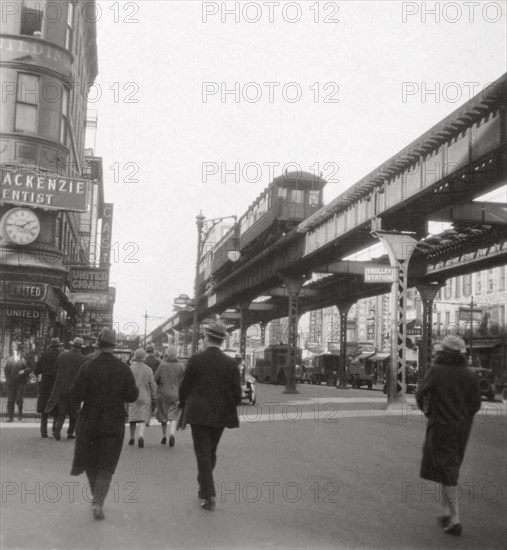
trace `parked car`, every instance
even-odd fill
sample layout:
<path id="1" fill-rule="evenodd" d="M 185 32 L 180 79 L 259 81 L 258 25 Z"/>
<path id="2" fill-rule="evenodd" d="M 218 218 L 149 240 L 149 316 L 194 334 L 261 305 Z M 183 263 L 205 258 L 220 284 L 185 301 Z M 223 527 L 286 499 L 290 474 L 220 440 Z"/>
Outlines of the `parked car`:
<path id="1" fill-rule="evenodd" d="M 366 360 L 374 354 L 372 353 L 363 353 L 351 359 L 348 365 L 347 374 L 347 382 L 351 384 L 353 388 L 360 389 L 362 385 L 366 385 L 370 391 L 373 386 L 373 377 L 374 379 L 373 365 Z"/>
<path id="2" fill-rule="evenodd" d="M 470 367 L 477 375 L 479 379 L 479 384 L 481 395 L 483 395 L 490 401 L 494 401 L 495 397 L 496 389 L 494 381 L 494 372 L 490 369 L 475 367 Z"/>

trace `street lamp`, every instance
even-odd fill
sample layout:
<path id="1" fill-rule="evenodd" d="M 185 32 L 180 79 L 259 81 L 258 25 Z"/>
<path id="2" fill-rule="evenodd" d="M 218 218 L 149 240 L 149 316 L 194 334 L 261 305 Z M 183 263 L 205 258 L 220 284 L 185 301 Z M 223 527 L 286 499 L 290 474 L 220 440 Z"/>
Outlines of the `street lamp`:
<path id="1" fill-rule="evenodd" d="M 198 345 L 198 321 L 199 285 L 199 269 L 205 244 L 212 230 L 221 222 L 228 219 L 232 219 L 236 222 L 238 217 L 234 215 L 222 217 L 214 219 L 206 219 L 201 210 L 199 214 L 196 217 L 196 222 L 198 235 L 197 246 L 197 252 L 195 276 L 194 291 L 193 331 L 192 336 L 192 353 L 196 353 Z M 239 258 L 239 252 L 238 255 L 234 255 L 234 259 L 230 255 L 229 258 L 233 261 L 237 261 Z"/>

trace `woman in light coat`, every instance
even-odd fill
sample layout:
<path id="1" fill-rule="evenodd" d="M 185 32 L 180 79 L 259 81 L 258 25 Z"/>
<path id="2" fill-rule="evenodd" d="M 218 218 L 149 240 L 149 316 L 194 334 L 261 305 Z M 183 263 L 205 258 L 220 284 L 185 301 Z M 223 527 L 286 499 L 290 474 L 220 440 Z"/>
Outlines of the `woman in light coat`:
<path id="1" fill-rule="evenodd" d="M 169 446 L 173 447 L 175 443 L 175 438 L 176 426 L 179 413 L 178 405 L 179 399 L 179 386 L 183 378 L 184 372 L 184 367 L 182 363 L 178 362 L 177 355 L 177 349 L 173 346 L 169 346 L 161 363 L 158 367 L 155 376 L 155 382 L 158 386 L 157 409 L 157 419 L 161 424 L 163 437 L 160 444 L 166 444 L 167 423 L 169 422 Z"/>
<path id="2" fill-rule="evenodd" d="M 128 407 L 128 421 L 130 424 L 130 436 L 129 445 L 134 445 L 136 429 L 138 425 L 138 442 L 139 448 L 144 448 L 144 435 L 145 425 L 149 422 L 156 399 L 156 387 L 152 369 L 143 362 L 146 356 L 146 352 L 142 349 L 137 349 L 134 354 L 134 359 L 130 367 L 140 394 L 134 403 L 130 403 Z"/>

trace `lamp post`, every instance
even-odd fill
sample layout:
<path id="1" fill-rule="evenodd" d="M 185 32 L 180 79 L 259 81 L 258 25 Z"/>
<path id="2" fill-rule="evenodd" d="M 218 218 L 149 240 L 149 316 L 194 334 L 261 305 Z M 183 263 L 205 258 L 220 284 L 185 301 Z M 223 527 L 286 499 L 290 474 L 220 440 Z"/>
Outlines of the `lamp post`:
<path id="1" fill-rule="evenodd" d="M 194 289 L 194 298 L 193 302 L 194 309 L 193 313 L 192 338 L 192 353 L 196 353 L 198 346 L 198 337 L 199 315 L 198 305 L 199 303 L 199 269 L 203 250 L 207 240 L 211 232 L 216 226 L 218 224 L 227 219 L 234 219 L 235 223 L 238 217 L 234 215 L 222 217 L 214 219 L 206 219 L 201 210 L 198 216 L 196 216 L 196 222 L 198 235 L 197 246 L 197 252 L 195 276 Z"/>

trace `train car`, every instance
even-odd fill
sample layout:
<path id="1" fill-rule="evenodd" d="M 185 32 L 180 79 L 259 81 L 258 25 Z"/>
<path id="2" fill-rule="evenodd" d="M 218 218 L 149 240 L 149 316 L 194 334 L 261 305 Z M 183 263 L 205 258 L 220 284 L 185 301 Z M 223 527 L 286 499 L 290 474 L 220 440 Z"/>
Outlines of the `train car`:
<path id="1" fill-rule="evenodd" d="M 283 344 L 279 345 L 272 345 L 261 348 L 256 348 L 254 355 L 254 376 L 259 382 L 268 383 L 278 383 L 281 377 L 285 377 L 285 372 L 281 373 L 280 370 L 287 365 L 288 345 Z M 296 382 L 301 382 L 303 377 L 302 358 L 302 349 L 298 347 L 296 350 Z"/>
<path id="2" fill-rule="evenodd" d="M 247 261 L 277 240 L 323 206 L 323 189 L 327 182 L 322 178 L 311 173 L 299 171 L 285 173 L 274 179 L 256 199 L 234 225 L 211 249 L 204 254 L 200 261 L 198 282 L 202 292 L 212 292 L 214 282 L 218 277 L 222 277 L 232 270 L 233 263 L 230 252 L 240 252 L 241 256 L 237 265 Z"/>

